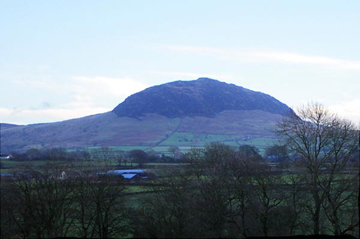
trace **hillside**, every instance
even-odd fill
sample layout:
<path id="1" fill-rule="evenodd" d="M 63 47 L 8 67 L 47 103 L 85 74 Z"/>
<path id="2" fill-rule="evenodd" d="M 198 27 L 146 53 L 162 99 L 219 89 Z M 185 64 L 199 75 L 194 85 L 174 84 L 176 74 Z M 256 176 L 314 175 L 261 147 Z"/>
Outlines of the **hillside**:
<path id="1" fill-rule="evenodd" d="M 34 147 L 63 147 L 67 148 L 84 147 L 113 146 L 126 150 L 135 148 L 148 149 L 153 149 L 157 151 L 166 151 L 169 146 L 174 145 L 179 146 L 184 149 L 194 146 L 202 146 L 213 141 L 219 141 L 236 146 L 244 144 L 252 144 L 261 148 L 271 141 L 272 131 L 277 121 L 292 110 L 282 103 L 269 95 L 253 91 L 237 86 L 209 79 L 202 78 L 195 81 L 178 81 L 152 87 L 128 97 L 124 102 L 115 107 L 113 111 L 109 112 L 61 122 L 1 128 L 2 143 L 1 147 L 3 153 L 15 151 L 22 151 Z"/>
<path id="2" fill-rule="evenodd" d="M 259 110 L 275 114 L 283 115 L 288 114 L 290 110 L 287 106 L 276 99 L 266 94 L 249 90 L 242 87 L 207 78 L 199 78 L 198 80 L 190 81 L 178 81 L 152 87 L 130 96 L 112 111 L 121 117 L 137 117 L 142 116 L 146 113 L 155 113 L 170 118 L 199 116 L 212 117 L 221 112 L 227 110 Z"/>
<path id="3" fill-rule="evenodd" d="M 21 125 L 10 124 L 4 123 L 0 123 L 0 126 L 2 130 L 5 130 L 11 128 L 18 127 Z"/>

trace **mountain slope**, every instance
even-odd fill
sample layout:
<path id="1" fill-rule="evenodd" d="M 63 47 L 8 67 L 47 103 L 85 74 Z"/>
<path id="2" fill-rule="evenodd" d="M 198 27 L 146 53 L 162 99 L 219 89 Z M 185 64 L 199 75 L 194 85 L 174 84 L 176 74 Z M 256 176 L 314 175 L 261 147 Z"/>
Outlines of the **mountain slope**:
<path id="1" fill-rule="evenodd" d="M 18 127 L 21 125 L 10 124 L 4 123 L 0 123 L 0 126 L 2 130 L 10 129 L 11 128 Z"/>
<path id="2" fill-rule="evenodd" d="M 292 110 L 271 96 L 214 80 L 202 78 L 198 80 L 186 82 L 179 81 L 152 87 L 129 97 L 110 112 L 55 123 L 39 124 L 1 128 L 2 141 L 1 148 L 3 153 L 14 151 L 22 151 L 34 147 L 63 147 L 67 148 L 97 146 L 120 146 L 124 148 L 131 146 L 141 146 L 145 149 L 152 148 L 158 150 L 163 150 L 172 145 L 187 147 L 194 146 L 201 146 L 212 141 L 219 141 L 233 145 L 239 145 L 250 142 L 242 142 L 249 139 L 266 138 L 273 135 L 271 130 L 275 127 L 275 123 Z"/>

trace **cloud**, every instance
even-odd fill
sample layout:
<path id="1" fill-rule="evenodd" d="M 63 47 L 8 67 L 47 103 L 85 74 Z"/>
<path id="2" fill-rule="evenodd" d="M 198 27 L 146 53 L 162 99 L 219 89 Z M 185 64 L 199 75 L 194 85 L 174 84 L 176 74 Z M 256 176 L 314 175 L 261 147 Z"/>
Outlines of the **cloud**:
<path id="1" fill-rule="evenodd" d="M 163 48 L 173 51 L 184 52 L 188 52 L 194 54 L 210 56 L 224 60 L 233 60 L 258 63 L 261 62 L 275 62 L 282 63 L 299 64 L 318 65 L 330 67 L 334 67 L 344 69 L 360 70 L 360 61 L 347 60 L 335 58 L 321 56 L 302 54 L 295 53 L 291 52 L 268 50 L 251 50 L 237 49 L 215 48 L 208 47 L 186 46 L 168 45 Z"/>
<path id="2" fill-rule="evenodd" d="M 43 77 L 40 79 L 29 79 L 15 80 L 11 81 L 19 87 L 22 87 L 26 85 L 27 88 L 36 88 L 41 90 L 50 92 L 53 91 L 57 93 L 60 91 L 65 92 L 71 92 L 73 96 L 73 100 L 94 101 L 101 101 L 101 98 L 113 97 L 117 97 L 121 100 L 132 94 L 142 90 L 148 87 L 148 85 L 134 79 L 128 78 L 112 78 L 101 76 L 90 77 L 86 76 L 76 76 L 65 79 L 55 79 L 51 77 Z M 118 102 L 114 102 L 115 105 Z"/>
<path id="3" fill-rule="evenodd" d="M 142 90 L 149 86 L 133 79 L 127 78 L 112 78 L 100 76 L 92 77 L 81 76 L 77 76 L 72 78 L 75 79 L 77 87 L 76 90 L 79 92 L 83 93 L 94 90 L 97 92 L 106 92 L 106 94 L 111 94 L 115 96 L 121 97 L 125 97 L 131 94 Z"/>
<path id="4" fill-rule="evenodd" d="M 16 109 L 0 108 L 0 114 L 1 122 L 7 123 L 20 124 L 24 124 L 43 123 L 61 121 L 91 115 L 106 112 L 112 110 L 109 108 L 92 107 L 90 108 L 68 108 L 46 109 L 28 109 L 20 110 Z"/>
<path id="5" fill-rule="evenodd" d="M 0 109 L 0 116 L 7 116 L 12 114 L 15 110 L 16 109 L 1 108 Z"/>
<path id="6" fill-rule="evenodd" d="M 49 122 L 65 120 L 110 111 L 118 104 L 122 102 L 127 96 L 147 88 L 147 85 L 130 78 L 112 78 L 101 76 L 90 77 L 84 76 L 77 76 L 61 81 L 50 78 L 45 78 L 38 80 L 32 80 L 14 81 L 18 86 L 32 88 L 46 92 L 42 97 L 57 98 L 62 98 L 56 102 L 46 99 L 44 99 L 35 106 L 26 108 L 15 109 L 5 108 L 0 108 L 0 122 L 23 124 Z M 60 97 L 66 93 L 66 97 Z"/>
<path id="7" fill-rule="evenodd" d="M 114 107 L 121 102 L 127 97 L 134 93 L 141 91 L 149 86 L 136 80 L 128 78 L 112 78 L 100 76 L 92 77 L 78 76 L 73 78 L 72 89 L 72 101 L 68 105 L 72 107 Z"/>
<path id="8" fill-rule="evenodd" d="M 47 109 L 52 107 L 50 103 L 45 101 L 42 102 L 36 107 L 31 108 L 35 110 L 38 109 Z"/>
<path id="9" fill-rule="evenodd" d="M 344 118 L 348 119 L 352 121 L 356 124 L 359 125 L 360 123 L 360 98 L 356 98 L 349 101 L 343 102 L 329 106 L 329 109 L 335 112 L 340 116 Z"/>

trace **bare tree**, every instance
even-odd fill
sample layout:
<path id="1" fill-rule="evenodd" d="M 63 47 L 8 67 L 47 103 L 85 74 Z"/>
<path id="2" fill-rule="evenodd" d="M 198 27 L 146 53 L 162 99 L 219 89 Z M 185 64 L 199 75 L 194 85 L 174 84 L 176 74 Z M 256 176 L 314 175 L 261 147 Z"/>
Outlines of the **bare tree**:
<path id="1" fill-rule="evenodd" d="M 357 197 L 356 184 L 358 177 L 355 172 L 349 172 L 343 174 L 333 183 L 326 188 L 326 199 L 323 204 L 324 211 L 327 218 L 332 226 L 332 230 L 335 235 L 344 235 L 349 232 L 354 232 L 354 229 L 359 226 L 359 220 L 357 220 L 357 213 L 356 206 Z"/>
<path id="2" fill-rule="evenodd" d="M 14 190 L 13 183 L 9 180 L 4 180 L 4 178 L 1 178 L 0 187 L 0 204 L 1 208 L 0 209 L 1 213 L 0 222 L 1 222 L 0 227 L 1 229 L 0 238 L 10 238 L 21 237 L 19 236 L 25 237 L 24 235 L 30 234 L 25 232 L 20 232 L 17 226 L 17 210 L 20 204 L 18 192 Z M 23 231 L 29 231 L 28 229 Z"/>
<path id="3" fill-rule="evenodd" d="M 97 238 L 122 237 L 126 235 L 124 227 L 127 225 L 127 219 L 123 196 L 124 185 L 121 177 L 112 176 L 104 174 L 88 174 L 75 170 L 70 170 L 68 166 L 48 165 L 43 169 L 14 172 L 13 180 L 5 184 L 1 183 L 1 225 L 8 227 L 2 237 L 9 238 L 49 238 L 59 237 L 78 236 L 82 238 Z"/>
<path id="4" fill-rule="evenodd" d="M 272 145 L 268 147 L 267 147 L 265 151 L 265 156 L 264 154 L 265 159 L 276 162 L 279 168 L 283 169 L 289 166 L 290 160 L 290 158 L 289 158 L 286 145 Z"/>
<path id="5" fill-rule="evenodd" d="M 101 164 L 106 168 L 110 166 L 111 164 L 111 160 L 115 158 L 115 152 L 112 148 L 105 146 L 101 146 L 103 147 L 93 149 L 91 153 L 92 157 L 93 158 L 100 164 Z"/>
<path id="6" fill-rule="evenodd" d="M 193 194 L 194 193 L 191 181 L 191 176 L 185 172 L 180 168 L 170 168 L 163 171 L 164 175 L 153 183 L 148 195 L 143 197 L 143 205 L 133 216 L 133 220 L 136 225 L 132 234 L 136 237 L 167 238 L 187 238 L 192 237 L 195 235 L 202 235 L 196 233 L 196 224 L 195 213 L 193 205 L 194 201 Z"/>
<path id="7" fill-rule="evenodd" d="M 309 226 L 307 218 L 306 220 L 305 210 L 308 198 L 307 187 L 305 183 L 305 179 L 302 174 L 297 171 L 296 164 L 295 167 L 290 168 L 286 175 L 287 180 L 285 182 L 285 202 L 288 208 L 287 215 L 289 222 L 289 234 L 292 235 L 300 234 L 304 234 Z"/>
<path id="8" fill-rule="evenodd" d="M 269 234 L 271 226 L 270 222 L 271 222 L 273 212 L 279 205 L 283 201 L 284 197 L 281 187 L 283 183 L 282 176 L 281 174 L 275 173 L 271 170 L 270 166 L 265 164 L 258 164 L 256 168 L 255 166 L 252 172 L 251 171 L 254 186 L 254 190 L 256 190 L 254 200 L 258 205 L 258 209 L 256 212 L 260 220 L 262 227 L 262 233 L 266 238 Z"/>
<path id="9" fill-rule="evenodd" d="M 194 150 L 189 156 L 192 172 L 195 177 L 195 186 L 197 191 L 196 196 L 196 208 L 199 225 L 200 230 L 204 232 L 204 237 L 215 237 L 217 238 L 226 236 L 226 229 L 228 222 L 229 214 L 231 214 L 234 197 L 232 194 L 232 190 L 229 186 L 229 175 L 227 171 L 231 169 L 229 161 L 235 158 L 235 150 L 226 145 L 218 143 L 213 143 L 213 144 L 206 146 L 204 150 Z"/>
<path id="10" fill-rule="evenodd" d="M 37 238 L 60 237 L 66 237 L 69 233 L 73 223 L 72 215 L 73 211 L 71 197 L 73 190 L 73 185 L 72 180 L 61 180 L 58 176 L 62 173 L 62 168 L 51 165 L 41 172 L 33 170 L 30 171 L 17 173 L 12 184 L 12 194 L 17 196 L 13 199 L 18 204 L 13 209 L 12 216 L 12 220 L 16 226 L 17 230 L 23 238 L 35 237 Z"/>
<path id="11" fill-rule="evenodd" d="M 196 150 L 189 154 L 192 173 L 195 177 L 195 183 L 198 215 L 200 223 L 201 230 L 204 231 L 206 237 L 237 237 L 241 235 L 245 237 L 260 235 L 255 232 L 261 230 L 255 221 L 254 210 L 252 202 L 256 196 L 256 190 L 253 182 L 254 174 L 254 170 L 259 168 L 263 163 L 262 159 L 255 148 L 249 147 L 234 148 L 220 143 L 214 143 L 205 147 L 205 150 Z"/>
<path id="12" fill-rule="evenodd" d="M 75 206 L 74 216 L 76 231 L 82 238 L 99 238 L 120 237 L 124 236 L 124 228 L 126 225 L 126 212 L 124 204 L 123 193 L 124 188 L 123 179 L 117 176 L 102 174 L 86 174 L 82 173 L 77 176 L 76 181 L 76 189 L 73 196 L 74 196 L 73 202 Z"/>
<path id="13" fill-rule="evenodd" d="M 319 103 L 314 103 L 297 110 L 297 115 L 289 115 L 289 117 L 284 117 L 282 121 L 277 126 L 277 132 L 282 138 L 290 150 L 300 156 L 303 160 L 308 178 L 307 183 L 310 189 L 312 198 L 309 208 L 313 223 L 313 234 L 318 235 L 321 229 L 320 228 L 322 213 L 322 207 L 329 194 L 331 186 L 334 185 L 336 179 L 340 177 L 340 172 L 343 170 L 351 156 L 355 151 L 357 146 L 356 133 L 355 127 L 350 121 L 344 120 L 329 111 Z"/>

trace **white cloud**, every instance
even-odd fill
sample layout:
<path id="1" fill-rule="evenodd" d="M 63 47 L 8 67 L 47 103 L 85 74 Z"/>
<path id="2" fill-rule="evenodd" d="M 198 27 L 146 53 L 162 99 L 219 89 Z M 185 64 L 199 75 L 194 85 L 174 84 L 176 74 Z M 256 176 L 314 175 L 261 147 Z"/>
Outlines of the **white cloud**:
<path id="1" fill-rule="evenodd" d="M 0 108 L 0 114 L 1 122 L 7 123 L 20 124 L 26 124 L 41 123 L 61 121 L 91 115 L 106 112 L 111 110 L 111 108 L 99 108 L 93 107 L 91 108 L 68 108 L 46 109 L 29 109 L 21 110 L 4 108 Z"/>
<path id="2" fill-rule="evenodd" d="M 225 60 L 233 60 L 249 62 L 273 62 L 286 63 L 297 64 L 320 65 L 330 67 L 334 67 L 342 69 L 347 69 L 360 70 L 360 61 L 347 60 L 328 57 L 312 55 L 301 54 L 290 52 L 267 50 L 248 50 L 238 49 L 216 48 L 207 47 L 185 46 L 168 45 L 163 48 L 168 49 L 174 51 L 184 52 L 188 52 L 193 54 L 208 55 Z"/>
<path id="3" fill-rule="evenodd" d="M 100 76 L 92 77 L 78 76 L 74 78 L 76 82 L 75 85 L 77 85 L 76 91 L 83 93 L 94 91 L 108 94 L 112 94 L 113 96 L 124 97 L 128 96 L 134 93 L 144 89 L 148 86 L 134 79 L 126 78 L 112 78 Z"/>
<path id="4" fill-rule="evenodd" d="M 42 79 L 18 80 L 11 81 L 19 87 L 36 88 L 44 91 L 53 92 L 57 94 L 61 91 L 66 92 L 72 92 L 73 97 L 72 100 L 84 102 L 100 102 L 109 98 L 118 98 L 119 101 L 124 100 L 128 96 L 139 91 L 143 90 L 149 86 L 136 80 L 129 78 L 112 78 L 101 76 L 90 77 L 84 76 L 76 76 L 69 79 L 54 79 L 51 77 L 43 77 Z M 121 103 L 116 101 L 113 104 Z"/>
<path id="5" fill-rule="evenodd" d="M 340 116 L 344 118 L 348 119 L 352 121 L 356 124 L 360 124 L 360 98 L 359 98 L 348 101 L 344 102 L 343 102 L 329 106 L 329 109 L 335 112 Z"/>
<path id="6" fill-rule="evenodd" d="M 114 107 L 121 102 L 127 97 L 134 93 L 141 91 L 148 87 L 148 86 L 140 82 L 133 79 L 127 78 L 111 78 L 100 76 L 92 77 L 78 76 L 73 78 L 71 90 L 73 92 L 72 97 L 72 101 L 68 103 L 67 107 Z"/>
<path id="7" fill-rule="evenodd" d="M 13 113 L 14 113 L 15 109 L 12 110 L 7 108 L 0 108 L 0 116 L 7 116 Z"/>
<path id="8" fill-rule="evenodd" d="M 112 78 L 101 76 L 92 77 L 78 76 L 60 82 L 50 78 L 45 78 L 38 80 L 32 80 L 14 81 L 20 87 L 37 88 L 37 90 L 46 91 L 46 95 L 61 96 L 62 92 L 66 92 L 70 97 L 69 99 L 65 98 L 57 103 L 50 102 L 46 99 L 36 104 L 39 106 L 19 109 L 12 109 L 4 107 L 0 109 L 0 121 L 4 122 L 21 124 L 38 123 L 58 121 L 81 117 L 93 114 L 106 112 L 112 110 L 115 106 L 123 101 L 127 96 L 147 88 L 147 85 L 133 79 L 127 78 Z"/>

